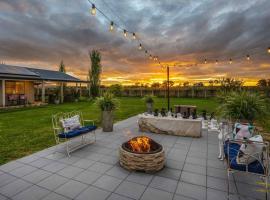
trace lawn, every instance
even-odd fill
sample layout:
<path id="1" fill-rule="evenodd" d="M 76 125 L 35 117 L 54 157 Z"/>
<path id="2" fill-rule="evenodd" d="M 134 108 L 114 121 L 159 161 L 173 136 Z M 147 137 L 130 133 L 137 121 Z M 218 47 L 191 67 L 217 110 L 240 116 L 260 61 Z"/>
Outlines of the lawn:
<path id="1" fill-rule="evenodd" d="M 58 112 L 66 112 L 76 110 L 82 111 L 85 119 L 93 119 L 99 126 L 100 122 L 100 112 L 94 102 L 80 102 L 76 103 L 67 103 L 60 105 L 50 105 L 42 107 L 17 109 L 15 110 L 0 111 L 0 139 L 1 143 L 0 150 L 0 164 L 22 157 L 51 146 L 55 145 L 54 135 L 51 126 L 51 115 Z M 119 98 L 120 106 L 115 115 L 115 121 L 122 120 L 142 112 L 146 111 L 145 105 L 141 98 L 121 97 L 123 98 Z M 215 110 L 218 104 L 214 99 L 201 99 L 179 98 L 171 98 L 171 105 L 180 104 L 189 104 L 198 106 L 198 114 L 204 109 L 210 112 Z M 163 98 L 155 98 L 155 108 L 166 108 L 166 100 Z"/>

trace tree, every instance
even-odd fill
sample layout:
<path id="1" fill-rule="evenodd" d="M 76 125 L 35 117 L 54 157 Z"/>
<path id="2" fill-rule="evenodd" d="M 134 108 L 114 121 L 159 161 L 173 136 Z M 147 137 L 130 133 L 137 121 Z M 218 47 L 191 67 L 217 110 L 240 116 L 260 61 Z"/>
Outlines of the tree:
<path id="1" fill-rule="evenodd" d="M 226 92 L 233 91 L 241 89 L 244 83 L 242 80 L 239 80 L 235 78 L 221 78 L 220 80 L 219 78 L 220 87 L 221 85 L 221 90 L 226 93 Z"/>
<path id="2" fill-rule="evenodd" d="M 203 87 L 204 86 L 203 82 L 196 82 L 198 83 L 194 83 L 193 86 L 198 87 Z"/>
<path id="3" fill-rule="evenodd" d="M 123 94 L 122 93 L 123 88 L 121 84 L 114 84 L 110 86 L 108 90 L 110 93 L 115 94 L 113 95 L 119 97 Z"/>
<path id="4" fill-rule="evenodd" d="M 160 83 L 159 82 L 155 82 L 151 84 L 151 87 L 154 88 L 160 88 Z"/>
<path id="5" fill-rule="evenodd" d="M 183 83 L 184 88 L 185 87 L 188 87 L 190 83 L 187 81 Z"/>
<path id="6" fill-rule="evenodd" d="M 93 51 L 89 52 L 89 56 L 91 61 L 91 67 L 89 70 L 89 76 L 90 88 L 90 92 L 92 97 L 95 98 L 98 96 L 99 96 L 100 82 L 100 76 L 102 68 L 101 63 L 101 55 L 99 51 L 97 50 L 91 50 Z"/>
<path id="7" fill-rule="evenodd" d="M 268 81 L 265 79 L 261 79 L 257 82 L 257 86 L 262 87 L 267 87 L 268 85 Z"/>
<path id="8" fill-rule="evenodd" d="M 160 86 L 163 88 L 167 88 L 167 81 L 163 81 L 162 85 Z M 169 81 L 169 87 L 173 87 L 174 83 L 173 81 Z"/>
<path id="9" fill-rule="evenodd" d="M 61 72 L 66 73 L 65 65 L 62 59 L 59 66 L 59 72 Z"/>

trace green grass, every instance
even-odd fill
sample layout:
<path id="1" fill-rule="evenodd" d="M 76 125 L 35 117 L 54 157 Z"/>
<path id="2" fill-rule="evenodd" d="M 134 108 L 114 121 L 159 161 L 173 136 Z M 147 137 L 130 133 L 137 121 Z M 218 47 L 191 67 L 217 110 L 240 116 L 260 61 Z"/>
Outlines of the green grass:
<path id="1" fill-rule="evenodd" d="M 50 105 L 42 107 L 14 109 L 12 110 L 0 111 L 0 164 L 28 155 L 51 146 L 55 145 L 54 135 L 51 126 L 51 115 L 60 112 L 67 112 L 75 110 L 83 111 L 82 112 L 85 119 L 91 119 L 95 120 L 96 124 L 100 125 L 100 111 L 93 102 L 79 102 L 77 103 L 67 103 L 60 105 Z M 146 110 L 145 105 L 141 98 L 121 97 L 123 98 L 119 98 L 120 103 L 120 107 L 115 113 L 115 121 L 119 121 L 143 112 Z M 204 109 L 210 112 L 214 111 L 218 104 L 214 99 L 209 99 L 171 98 L 171 105 L 182 104 L 198 105 L 198 114 Z M 166 108 L 166 100 L 163 98 L 155 98 L 155 108 Z"/>

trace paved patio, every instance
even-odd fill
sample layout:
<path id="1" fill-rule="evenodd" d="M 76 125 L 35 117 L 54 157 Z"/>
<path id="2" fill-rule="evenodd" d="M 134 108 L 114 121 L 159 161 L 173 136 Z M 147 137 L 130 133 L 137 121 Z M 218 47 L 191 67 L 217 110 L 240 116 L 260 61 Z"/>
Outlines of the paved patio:
<path id="1" fill-rule="evenodd" d="M 143 134 L 138 131 L 136 116 L 115 124 L 114 133 L 102 133 L 100 129 L 97 132 L 97 142 L 73 153 L 70 159 L 65 155 L 63 145 L 53 147 L 15 161 L 0 166 L 0 199 L 32 200 L 30 199 L 59 200 L 71 199 L 82 200 L 128 200 L 132 199 L 151 200 L 188 200 L 192 199 L 205 200 L 221 200 L 227 198 L 226 173 L 224 164 L 217 159 L 217 134 L 211 133 L 203 132 L 203 137 L 198 139 L 192 138 L 162 135 L 145 133 L 165 146 L 167 158 L 166 167 L 161 171 L 155 174 L 147 174 L 135 172 L 129 172 L 121 168 L 118 163 L 118 148 L 120 144 L 133 136 Z M 258 179 L 254 176 L 238 173 L 231 177 L 231 199 L 264 199 L 265 195 L 257 190 L 263 188 L 257 184 Z"/>

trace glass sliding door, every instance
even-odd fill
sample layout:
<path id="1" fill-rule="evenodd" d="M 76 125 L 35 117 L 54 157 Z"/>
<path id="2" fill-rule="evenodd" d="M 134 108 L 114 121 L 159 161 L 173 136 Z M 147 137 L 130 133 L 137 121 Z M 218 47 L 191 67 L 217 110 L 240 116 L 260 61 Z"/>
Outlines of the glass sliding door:
<path id="1" fill-rule="evenodd" d="M 6 81 L 5 87 L 6 95 L 6 102 L 7 106 L 23 105 L 26 104 L 25 87 L 25 82 L 23 81 Z"/>

